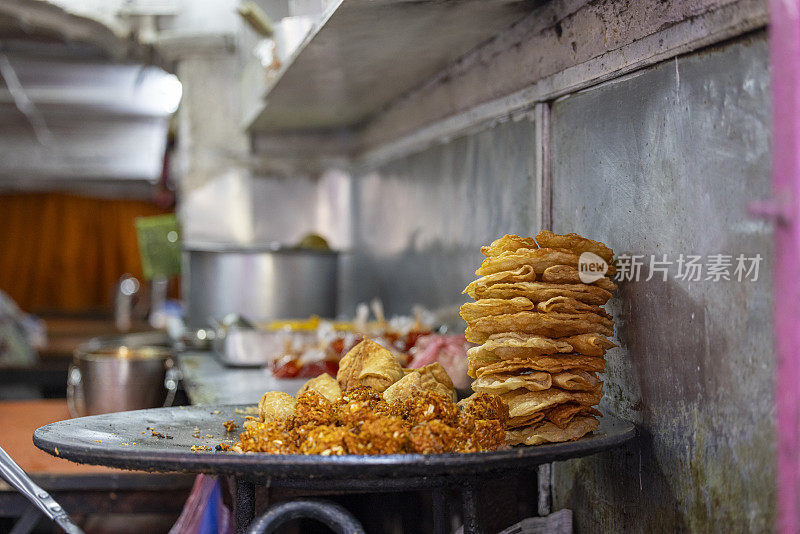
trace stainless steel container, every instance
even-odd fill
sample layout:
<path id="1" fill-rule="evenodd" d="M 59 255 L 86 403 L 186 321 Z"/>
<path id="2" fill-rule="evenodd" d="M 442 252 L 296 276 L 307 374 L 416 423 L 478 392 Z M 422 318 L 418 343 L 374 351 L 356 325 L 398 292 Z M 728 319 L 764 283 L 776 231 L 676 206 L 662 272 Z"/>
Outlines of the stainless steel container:
<path id="1" fill-rule="evenodd" d="M 193 244 L 185 246 L 183 289 L 188 324 L 192 329 L 207 326 L 212 318 L 235 313 L 257 322 L 283 318 L 301 318 L 316 314 L 331 319 L 336 313 L 338 253 L 330 251 L 302 250 L 270 246 L 236 246 L 213 244 Z"/>
<path id="2" fill-rule="evenodd" d="M 171 351 L 163 347 L 151 346 L 136 347 L 99 345 L 90 343 L 76 350 L 68 379 L 68 404 L 73 417 L 164 406 L 174 393 L 167 385 L 167 375 L 173 364 Z"/>

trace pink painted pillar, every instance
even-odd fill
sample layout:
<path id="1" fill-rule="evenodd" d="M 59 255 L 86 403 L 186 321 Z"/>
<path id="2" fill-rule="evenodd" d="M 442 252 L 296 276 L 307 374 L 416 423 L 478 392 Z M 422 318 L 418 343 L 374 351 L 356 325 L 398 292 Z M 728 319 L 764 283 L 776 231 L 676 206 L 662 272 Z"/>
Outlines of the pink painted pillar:
<path id="1" fill-rule="evenodd" d="M 770 24 L 769 31 L 773 102 L 773 177 L 774 211 L 776 215 L 775 238 L 774 295 L 774 316 L 777 360 L 776 393 L 777 428 L 777 531 L 782 534 L 798 534 L 800 523 L 799 489 L 800 479 L 800 217 L 800 87 L 800 0 L 770 0 Z"/>

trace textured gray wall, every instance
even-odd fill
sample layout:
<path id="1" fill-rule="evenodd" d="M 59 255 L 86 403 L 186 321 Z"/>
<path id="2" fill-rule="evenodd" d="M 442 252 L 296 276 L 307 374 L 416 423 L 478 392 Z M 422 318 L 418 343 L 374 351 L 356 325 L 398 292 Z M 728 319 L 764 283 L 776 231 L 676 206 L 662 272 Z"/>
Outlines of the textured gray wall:
<path id="1" fill-rule="evenodd" d="M 536 200 L 534 141 L 534 124 L 526 119 L 518 122 L 506 122 L 473 135 L 463 137 L 387 164 L 379 168 L 362 170 L 354 176 L 352 194 L 353 249 L 345 264 L 340 309 L 345 314 L 353 314 L 356 303 L 378 297 L 384 301 L 388 314 L 408 314 L 415 303 L 436 309 L 464 302 L 461 291 L 474 276 L 474 270 L 480 265 L 480 246 L 507 232 L 527 234 L 539 218 Z"/>
<path id="2" fill-rule="evenodd" d="M 577 532 L 768 532 L 774 509 L 774 465 L 773 352 L 771 332 L 771 242 L 769 226 L 746 215 L 748 201 L 769 195 L 770 141 L 768 53 L 763 33 L 718 48 L 669 61 L 645 71 L 560 100 L 553 105 L 553 226 L 559 232 L 574 231 L 607 242 L 619 254 L 666 254 L 673 262 L 681 254 L 763 255 L 758 282 L 686 282 L 670 279 L 624 284 L 610 306 L 617 320 L 620 349 L 610 350 L 603 411 L 640 423 L 643 436 L 632 446 L 607 454 L 556 464 L 555 507 L 573 508 Z M 537 223 L 533 123 L 507 123 L 355 175 L 352 186 L 353 250 L 344 273 L 342 312 L 351 313 L 356 302 L 380 295 L 391 312 L 406 313 L 415 302 L 435 307 L 461 302 L 460 292 L 480 260 L 479 246 L 504 233 L 536 233 Z"/>
<path id="3" fill-rule="evenodd" d="M 575 231 L 608 243 L 617 253 L 666 255 L 674 261 L 681 254 L 763 255 L 758 282 L 684 282 L 673 279 L 624 283 L 612 304 L 621 348 L 609 351 L 603 411 L 640 423 L 644 435 L 636 445 L 610 453 L 556 465 L 556 507 L 572 507 L 579 532 L 769 532 L 774 505 L 774 435 L 771 270 L 771 240 L 768 226 L 747 216 L 746 207 L 751 199 L 768 196 L 770 188 L 770 108 L 767 46 L 763 34 L 716 49 L 673 60 L 641 73 L 561 100 L 553 105 L 553 222 L 555 232 Z"/>

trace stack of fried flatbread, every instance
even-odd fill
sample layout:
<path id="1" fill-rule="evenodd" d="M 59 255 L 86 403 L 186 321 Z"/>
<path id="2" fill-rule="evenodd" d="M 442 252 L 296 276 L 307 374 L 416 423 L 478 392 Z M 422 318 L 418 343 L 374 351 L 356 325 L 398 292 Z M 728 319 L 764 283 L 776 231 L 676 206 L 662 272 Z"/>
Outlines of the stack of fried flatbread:
<path id="1" fill-rule="evenodd" d="M 481 344 L 468 351 L 469 373 L 475 380 L 472 387 L 476 393 L 492 393 L 500 395 L 511 410 L 505 439 L 508 445 L 526 444 L 533 445 L 578 439 L 597 428 L 600 412 L 594 407 L 601 400 L 603 383 L 596 374 L 605 370 L 605 351 L 615 346 L 607 337 L 613 335 L 613 319 L 602 307 L 611 297 L 616 286 L 609 277 L 614 275 L 613 251 L 602 243 L 573 234 L 559 235 L 544 230 L 533 239 L 509 234 L 480 249 L 486 258 L 476 273 L 479 277 L 463 291 L 476 300 L 461 306 L 461 315 L 468 324 L 466 335 L 468 341 Z M 583 283 L 579 274 L 579 259 L 584 252 L 593 253 L 609 266 L 605 275 L 591 283 Z"/>

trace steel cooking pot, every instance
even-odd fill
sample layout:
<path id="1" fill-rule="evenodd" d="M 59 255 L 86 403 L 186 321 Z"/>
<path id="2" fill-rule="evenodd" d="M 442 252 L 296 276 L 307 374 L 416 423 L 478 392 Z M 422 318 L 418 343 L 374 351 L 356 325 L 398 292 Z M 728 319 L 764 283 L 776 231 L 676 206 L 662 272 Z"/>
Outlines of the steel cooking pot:
<path id="1" fill-rule="evenodd" d="M 190 328 L 200 328 L 210 325 L 210 318 L 236 313 L 258 322 L 284 318 L 300 318 L 315 315 L 332 318 L 336 315 L 338 252 L 290 248 L 272 245 L 260 246 L 238 246 L 214 244 L 186 244 L 184 248 L 184 264 L 183 285 L 187 322 Z"/>

